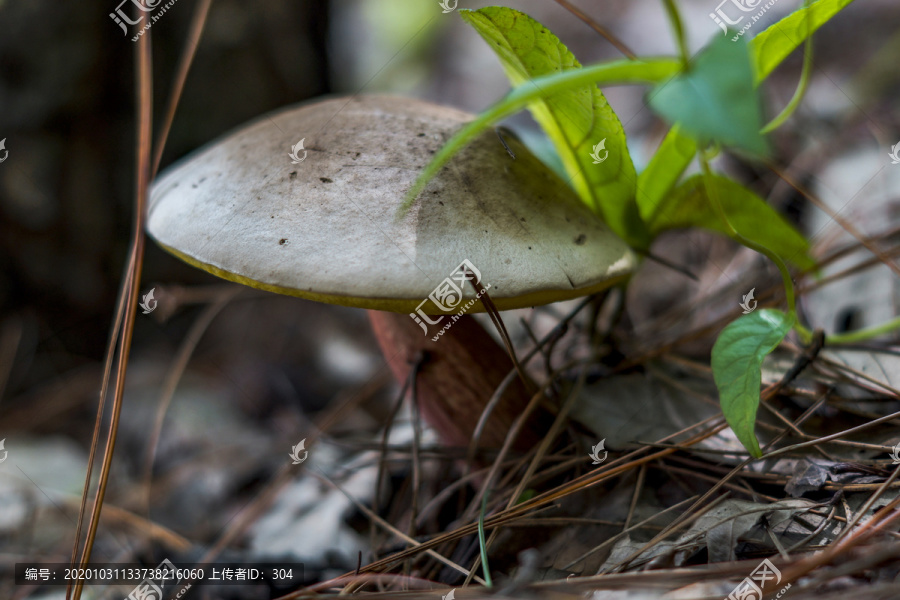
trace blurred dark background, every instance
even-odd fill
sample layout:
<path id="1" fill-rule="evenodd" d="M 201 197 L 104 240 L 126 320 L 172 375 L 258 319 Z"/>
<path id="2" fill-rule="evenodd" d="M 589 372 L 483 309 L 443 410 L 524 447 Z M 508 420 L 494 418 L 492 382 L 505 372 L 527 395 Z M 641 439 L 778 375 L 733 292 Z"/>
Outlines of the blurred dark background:
<path id="1" fill-rule="evenodd" d="M 5 330 L 21 329 L 20 359 L 30 355 L 39 362 L 18 360 L 9 378 L 8 390 L 20 389 L 103 355 L 131 228 L 135 163 L 134 97 L 134 55 L 136 46 L 109 17 L 116 2 L 101 0 L 67 3 L 40 0 L 0 4 L 0 138 L 5 137 L 9 157 L 0 173 L 0 302 Z M 248 119 L 272 109 L 331 91 L 327 53 L 328 3 L 267 0 L 252 3 L 219 0 L 214 7 L 184 91 L 163 159 L 165 164 Z M 179 0 L 153 27 L 155 123 L 158 127 L 195 4 L 194 0 Z M 207 279 L 196 270 L 178 263 L 148 242 L 144 266 L 144 281 L 175 280 L 188 283 Z"/>

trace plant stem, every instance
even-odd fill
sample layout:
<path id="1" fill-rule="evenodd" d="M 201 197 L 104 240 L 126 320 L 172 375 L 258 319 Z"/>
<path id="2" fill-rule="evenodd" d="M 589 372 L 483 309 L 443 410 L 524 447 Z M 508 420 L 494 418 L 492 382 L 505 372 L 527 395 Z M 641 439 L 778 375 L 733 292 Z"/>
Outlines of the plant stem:
<path id="1" fill-rule="evenodd" d="M 768 133 L 780 127 L 793 113 L 801 102 L 807 90 L 811 77 L 811 72 L 813 64 L 813 38 L 810 32 L 810 18 L 808 13 L 806 20 L 807 28 L 807 36 L 804 48 L 804 57 L 800 79 L 798 86 L 792 98 L 782 111 L 765 126 L 761 129 L 761 133 Z M 809 0 L 805 0 L 804 7 L 809 7 Z"/>
<path id="2" fill-rule="evenodd" d="M 830 345 L 852 343 L 863 341 L 888 333 L 895 329 L 900 328 L 900 317 L 897 317 L 885 323 L 869 328 L 841 334 L 830 335 L 826 336 L 826 342 Z"/>
<path id="3" fill-rule="evenodd" d="M 795 320 L 793 327 L 800 337 L 800 338 L 803 343 L 808 345 L 812 340 L 814 335 L 812 331 L 800 324 L 798 320 Z"/>
<path id="4" fill-rule="evenodd" d="M 689 55 L 685 37 L 683 23 L 675 1 L 676 0 L 662 0 L 667 11 L 679 48 L 680 55 L 684 68 L 687 69 L 689 65 Z"/>

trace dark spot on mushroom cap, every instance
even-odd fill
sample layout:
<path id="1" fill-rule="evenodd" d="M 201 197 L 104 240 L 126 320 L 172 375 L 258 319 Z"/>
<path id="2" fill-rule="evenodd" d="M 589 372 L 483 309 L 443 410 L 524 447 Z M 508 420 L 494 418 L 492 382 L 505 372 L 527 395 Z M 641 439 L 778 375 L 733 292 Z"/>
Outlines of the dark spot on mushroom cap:
<path id="1" fill-rule="evenodd" d="M 290 179 L 295 179 L 297 175 L 297 171 L 294 171 L 290 172 Z"/>
<path id="2" fill-rule="evenodd" d="M 333 181 L 332 179 L 325 177 L 319 177 L 320 181 L 324 183 L 332 183 Z"/>
<path id="3" fill-rule="evenodd" d="M 287 241 L 288 240 L 283 238 L 279 240 L 279 245 L 284 245 Z"/>
<path id="4" fill-rule="evenodd" d="M 419 137 L 423 137 L 427 134 L 423 133 L 420 133 L 416 136 Z"/>
<path id="5" fill-rule="evenodd" d="M 582 245 L 585 243 L 586 239 L 586 235 L 582 233 L 577 236 L 574 241 L 576 245 Z"/>
<path id="6" fill-rule="evenodd" d="M 530 246 L 527 247 L 529 248 L 527 249 L 532 250 L 532 247 Z"/>

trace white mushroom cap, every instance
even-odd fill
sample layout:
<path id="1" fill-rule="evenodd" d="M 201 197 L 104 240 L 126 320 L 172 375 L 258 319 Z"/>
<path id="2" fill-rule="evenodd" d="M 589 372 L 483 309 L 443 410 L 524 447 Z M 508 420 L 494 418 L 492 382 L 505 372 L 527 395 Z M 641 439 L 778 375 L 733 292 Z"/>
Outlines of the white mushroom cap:
<path id="1" fill-rule="evenodd" d="M 510 135 L 504 138 L 517 158 L 512 158 L 492 131 L 463 149 L 427 186 L 405 218 L 396 219 L 396 210 L 419 173 L 448 138 L 473 116 L 455 109 L 401 97 L 362 96 L 332 99 L 289 108 L 264 116 L 203 148 L 168 169 L 152 186 L 147 230 L 164 248 L 186 261 L 223 278 L 267 290 L 330 303 L 398 312 L 411 312 L 466 259 L 477 268 L 498 309 L 519 308 L 573 298 L 601 290 L 630 275 L 637 258 L 624 243 L 581 203 L 572 190 Z M 295 165 L 287 154 L 303 138 L 307 158 Z M 475 298 L 475 291 L 467 283 L 464 298 Z M 468 312 L 484 311 L 479 300 Z"/>

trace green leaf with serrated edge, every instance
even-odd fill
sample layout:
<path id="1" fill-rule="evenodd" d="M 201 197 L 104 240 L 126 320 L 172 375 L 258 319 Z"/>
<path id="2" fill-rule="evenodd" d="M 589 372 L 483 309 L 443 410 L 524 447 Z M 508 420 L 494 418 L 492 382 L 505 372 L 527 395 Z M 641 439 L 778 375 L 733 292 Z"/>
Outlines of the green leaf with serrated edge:
<path id="1" fill-rule="evenodd" d="M 753 63 L 756 83 L 761 82 L 798 47 L 811 35 L 854 0 L 817 0 L 807 7 L 801 8 L 777 22 L 755 36 L 749 44 Z"/>
<path id="2" fill-rule="evenodd" d="M 728 37 L 716 39 L 698 54 L 686 71 L 659 86 L 651 93 L 650 107 L 671 123 L 678 123 L 686 133 L 703 143 L 714 142 L 741 149 L 758 156 L 766 156 L 769 150 L 767 143 L 760 131 L 764 124 L 761 102 L 756 88 L 751 59 L 747 44 L 743 39 L 733 42 Z"/>
<path id="3" fill-rule="evenodd" d="M 649 240 L 634 201 L 636 174 L 626 143 L 624 128 L 597 85 L 590 84 L 537 100 L 527 107 L 556 147 L 573 187 L 589 207 L 599 214 L 613 231 L 634 245 L 647 245 Z M 518 86 L 544 75 L 582 68 L 581 64 L 557 37 L 537 21 L 522 12 L 506 7 L 486 7 L 476 11 L 460 10 L 460 16 L 474 28 L 497 54 L 512 85 Z M 598 162 L 592 156 L 592 152 L 602 160 Z"/>
<path id="4" fill-rule="evenodd" d="M 653 215 L 669 193 L 673 190 L 681 176 L 690 164 L 696 154 L 697 144 L 691 137 L 684 135 L 677 125 L 672 127 L 646 167 L 638 177 L 636 198 L 641 217 L 646 223 L 650 222 Z"/>
<path id="5" fill-rule="evenodd" d="M 803 269 L 814 269 L 815 261 L 808 255 L 809 245 L 807 239 L 760 197 L 752 191 L 724 176 L 712 175 L 708 182 L 715 194 L 729 220 L 739 234 L 768 248 L 785 261 L 790 262 Z M 690 227 L 703 227 L 729 236 L 731 232 L 711 203 L 702 174 L 689 177 L 664 199 L 652 215 L 647 218 L 647 224 L 653 237 L 665 230 Z"/>
<path id="6" fill-rule="evenodd" d="M 553 74 L 537 78 L 511 90 L 504 99 L 487 109 L 453 135 L 422 171 L 397 210 L 398 219 L 403 217 L 432 177 L 449 162 L 456 153 L 482 133 L 486 129 L 501 120 L 514 114 L 536 100 L 589 84 L 656 84 L 673 76 L 681 67 L 680 61 L 670 58 L 659 58 L 644 60 L 624 60 L 600 64 Z"/>
<path id="7" fill-rule="evenodd" d="M 762 455 L 754 430 L 756 415 L 760 399 L 761 365 L 764 358 L 779 345 L 793 325 L 794 319 L 779 310 L 762 309 L 742 316 L 725 327 L 720 334 L 712 349 L 711 364 L 714 378 L 719 394 L 722 411 L 728 423 L 738 438 L 751 455 L 758 458 Z"/>

